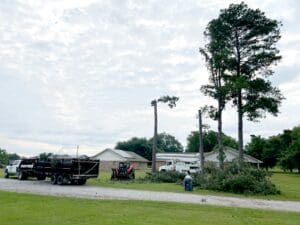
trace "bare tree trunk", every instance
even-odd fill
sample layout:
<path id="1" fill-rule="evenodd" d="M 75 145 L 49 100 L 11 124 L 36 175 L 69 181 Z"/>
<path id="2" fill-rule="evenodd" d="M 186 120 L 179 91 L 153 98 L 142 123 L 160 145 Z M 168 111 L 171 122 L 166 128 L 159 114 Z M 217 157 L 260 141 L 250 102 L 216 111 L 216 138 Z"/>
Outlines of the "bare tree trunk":
<path id="1" fill-rule="evenodd" d="M 219 99 L 218 114 L 218 143 L 219 157 L 218 155 L 219 159 L 219 164 L 221 169 L 223 170 L 224 166 L 224 156 L 223 145 L 222 128 L 222 113 L 220 100 Z"/>
<path id="2" fill-rule="evenodd" d="M 154 109 L 154 135 L 153 139 L 152 156 L 152 173 L 155 173 L 156 171 L 156 160 L 157 144 L 157 103 L 156 99 L 153 103 Z"/>
<path id="3" fill-rule="evenodd" d="M 243 147 L 243 120 L 242 103 L 242 97 L 241 90 L 239 90 L 238 93 L 238 125 L 238 133 L 239 151 L 239 159 L 242 163 L 243 159 L 243 154 L 244 156 Z"/>
<path id="4" fill-rule="evenodd" d="M 204 157 L 203 140 L 202 123 L 202 117 L 201 110 L 198 111 L 199 117 L 199 148 L 200 160 L 201 172 L 205 171 L 204 170 Z"/>
<path id="5" fill-rule="evenodd" d="M 242 91 L 240 87 L 237 90 L 237 102 L 238 120 L 238 133 L 239 151 L 239 161 L 242 162 L 243 160 L 243 121 L 242 102 Z M 240 49 L 240 45 L 238 32 L 236 29 L 235 34 L 235 44 L 237 56 L 237 73 L 237 77 L 240 77 L 241 75 L 241 67 L 240 69 L 241 62 Z"/>

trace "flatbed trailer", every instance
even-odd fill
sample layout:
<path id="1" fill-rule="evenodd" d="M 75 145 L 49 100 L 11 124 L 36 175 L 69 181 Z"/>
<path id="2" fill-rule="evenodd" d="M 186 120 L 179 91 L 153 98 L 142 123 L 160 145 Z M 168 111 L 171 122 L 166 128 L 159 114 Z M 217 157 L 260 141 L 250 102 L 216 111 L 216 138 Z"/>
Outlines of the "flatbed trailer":
<path id="1" fill-rule="evenodd" d="M 92 160 L 88 158 L 59 158 L 55 157 L 44 160 L 38 159 L 27 159 L 21 160 L 16 173 L 19 180 L 23 180 L 29 177 L 35 177 L 39 180 L 45 180 L 48 176 L 52 184 L 60 184 L 58 185 L 67 184 L 78 184 L 80 185 L 85 184 L 87 179 L 92 178 L 97 178 L 99 174 L 99 160 Z"/>

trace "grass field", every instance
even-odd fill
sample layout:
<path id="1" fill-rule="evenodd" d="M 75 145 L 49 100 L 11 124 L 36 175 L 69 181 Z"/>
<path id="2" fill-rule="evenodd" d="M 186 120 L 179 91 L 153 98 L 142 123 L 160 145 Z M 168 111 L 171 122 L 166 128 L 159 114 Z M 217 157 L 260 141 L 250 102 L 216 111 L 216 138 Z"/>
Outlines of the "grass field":
<path id="1" fill-rule="evenodd" d="M 2 192 L 0 190 L 0 203 L 1 207 L 0 214 L 0 221 L 1 225 L 51 225 L 57 224 L 72 225 L 85 225 L 89 224 L 98 225 L 148 225 L 152 224 L 169 225 L 189 225 L 193 224 L 204 225 L 249 225 L 296 225 L 300 220 L 300 213 L 280 212 L 259 210 L 209 206 L 185 204 L 136 201 L 91 200 L 40 196 L 33 195 Z"/>
<path id="2" fill-rule="evenodd" d="M 272 182 L 281 190 L 281 195 L 279 195 L 280 199 L 295 200 L 300 201 L 300 174 L 298 173 L 290 173 L 278 172 L 274 172 L 272 177 L 271 178 Z"/>
<path id="3" fill-rule="evenodd" d="M 248 197 L 266 199 L 281 200 L 300 201 L 300 174 L 296 173 L 292 173 L 274 172 L 271 178 L 272 182 L 280 189 L 281 193 L 280 195 L 270 195 L 266 196 L 254 195 L 247 196 L 243 195 L 205 190 L 194 189 L 193 194 L 219 195 L 225 196 L 244 197 Z M 122 188 L 131 189 L 146 190 L 159 191 L 180 192 L 184 192 L 183 187 L 177 184 L 163 183 L 144 183 L 136 181 L 110 181 L 110 172 L 100 172 L 100 179 L 89 179 L 86 185 L 94 185 L 103 187 Z M 136 177 L 141 177 L 145 176 L 145 171 L 136 171 Z M 3 177 L 3 169 L 0 169 L 0 177 Z"/>
<path id="4" fill-rule="evenodd" d="M 270 195 L 266 196 L 254 195 L 247 196 L 243 195 L 221 192 L 210 191 L 208 190 L 194 189 L 193 194 L 221 195 L 223 196 L 246 197 L 250 197 L 268 199 L 281 200 L 300 201 L 300 174 L 296 173 L 292 173 L 274 172 L 271 178 L 272 182 L 280 189 L 281 193 L 280 195 Z M 97 185 L 103 187 L 122 188 L 137 189 L 144 190 L 161 191 L 180 192 L 184 192 L 183 187 L 177 184 L 165 183 L 143 183 L 136 181 L 110 181 L 110 173 L 106 172 L 102 172 L 100 175 L 100 179 L 90 179 L 87 184 L 90 185 Z M 145 175 L 145 171 L 136 171 L 137 177 L 141 177 Z"/>

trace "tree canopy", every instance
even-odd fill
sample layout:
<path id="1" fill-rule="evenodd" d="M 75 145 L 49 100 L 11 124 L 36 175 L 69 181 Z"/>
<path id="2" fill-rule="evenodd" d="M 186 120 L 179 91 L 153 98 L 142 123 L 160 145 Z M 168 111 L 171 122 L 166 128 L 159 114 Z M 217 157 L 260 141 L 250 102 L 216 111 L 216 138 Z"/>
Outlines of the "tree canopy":
<path id="1" fill-rule="evenodd" d="M 258 9 L 251 9 L 243 2 L 239 4 L 232 4 L 226 9 L 221 10 L 218 18 L 210 21 L 207 27 L 206 31 L 211 39 L 219 48 L 214 48 L 219 52 L 220 62 L 225 62 L 226 83 L 230 90 L 232 102 L 236 106 L 238 115 L 238 131 L 240 158 L 243 159 L 243 117 L 246 116 L 249 120 L 254 121 L 265 116 L 266 112 L 277 115 L 279 106 L 283 98 L 278 88 L 272 86 L 271 82 L 267 78 L 274 73 L 271 66 L 277 63 L 281 58 L 279 51 L 276 47 L 276 44 L 280 38 L 280 28 L 281 22 L 267 18 L 264 13 Z"/>
<path id="2" fill-rule="evenodd" d="M 142 156 L 151 161 L 152 159 L 152 145 L 153 139 L 151 139 L 134 137 L 126 141 L 118 142 L 114 148 L 119 149 L 127 151 L 132 151 Z M 181 152 L 183 151 L 183 147 L 181 143 L 173 136 L 164 132 L 165 133 L 159 133 L 157 136 L 157 152 Z"/>
<path id="3" fill-rule="evenodd" d="M 149 160 L 153 159 L 152 158 L 152 145 L 146 138 L 142 138 L 134 137 L 126 141 L 118 142 L 115 147 L 117 149 L 125 150 L 126 151 L 131 151 L 136 153 Z"/>
<path id="4" fill-rule="evenodd" d="M 157 146 L 158 152 L 183 152 L 183 147 L 181 143 L 173 136 L 164 132 L 157 135 Z M 152 142 L 153 141 L 151 137 L 150 142 Z"/>
<path id="5" fill-rule="evenodd" d="M 205 131 L 203 137 L 204 148 L 204 152 L 208 152 L 213 150 L 216 145 L 217 147 L 218 143 L 218 133 L 214 131 L 210 130 L 209 131 Z M 192 131 L 187 138 L 187 144 L 186 151 L 189 152 L 198 152 L 199 150 L 199 132 L 197 131 Z M 228 146 L 237 149 L 238 145 L 236 140 L 233 138 L 227 135 L 223 134 L 223 142 L 224 146 Z"/>
<path id="6" fill-rule="evenodd" d="M 263 138 L 260 136 L 251 135 L 251 141 L 247 144 L 245 148 L 247 153 L 263 161 L 264 162 L 263 166 L 268 169 L 273 167 L 278 164 L 282 169 L 291 171 L 296 168 L 300 173 L 300 125 L 290 130 L 285 130 L 280 134 L 266 138 Z"/>
<path id="7" fill-rule="evenodd" d="M 5 165 L 9 164 L 9 161 L 13 160 L 17 160 L 21 158 L 20 156 L 15 153 L 6 153 L 8 152 L 4 149 L 1 149 L 0 147 L 0 167 L 1 165 Z"/>

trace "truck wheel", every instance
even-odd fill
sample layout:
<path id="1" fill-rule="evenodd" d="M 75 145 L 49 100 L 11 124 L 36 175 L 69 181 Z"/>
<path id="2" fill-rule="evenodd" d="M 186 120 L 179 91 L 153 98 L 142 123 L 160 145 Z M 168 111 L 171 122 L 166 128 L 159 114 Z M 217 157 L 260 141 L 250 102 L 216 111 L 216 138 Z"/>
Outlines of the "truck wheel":
<path id="1" fill-rule="evenodd" d="M 9 178 L 9 175 L 7 170 L 5 170 L 4 176 L 5 178 Z"/>
<path id="2" fill-rule="evenodd" d="M 56 179 L 58 179 L 56 181 L 58 185 L 62 185 L 64 182 L 63 183 L 64 179 L 62 175 L 58 175 Z"/>
<path id="3" fill-rule="evenodd" d="M 78 181 L 79 186 L 80 185 L 84 185 L 86 183 L 86 179 L 81 179 L 79 180 Z"/>
<path id="4" fill-rule="evenodd" d="M 51 184 L 55 185 L 57 183 L 57 179 L 56 175 L 52 175 L 50 181 Z"/>
<path id="5" fill-rule="evenodd" d="M 17 178 L 20 180 L 24 180 L 25 176 L 23 172 L 21 171 L 20 170 L 17 174 Z"/>

